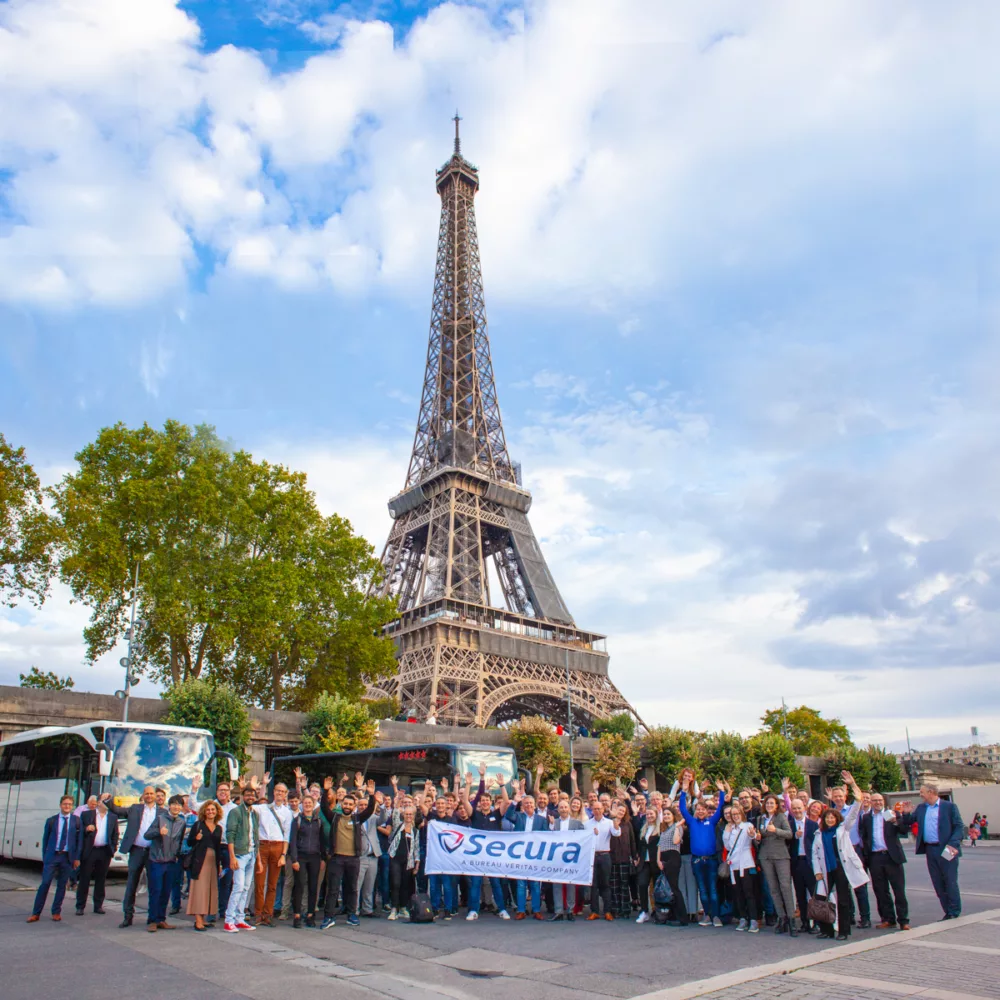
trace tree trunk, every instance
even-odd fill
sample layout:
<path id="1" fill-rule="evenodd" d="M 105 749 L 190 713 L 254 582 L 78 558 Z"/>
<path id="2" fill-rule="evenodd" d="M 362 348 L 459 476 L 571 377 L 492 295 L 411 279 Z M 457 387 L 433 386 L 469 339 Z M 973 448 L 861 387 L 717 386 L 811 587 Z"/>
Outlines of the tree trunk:
<path id="1" fill-rule="evenodd" d="M 201 674 L 205 651 L 211 626 L 206 624 L 199 644 L 197 655 L 193 671 L 193 676 L 197 678 Z"/>
<path id="2" fill-rule="evenodd" d="M 170 645 L 170 671 L 173 685 L 176 686 L 181 683 L 181 671 L 177 648 L 173 637 L 169 639 Z"/>
<path id="3" fill-rule="evenodd" d="M 282 675 L 279 653 L 276 650 L 271 652 L 270 661 L 273 709 L 278 711 L 281 707 L 282 695 L 281 679 Z"/>

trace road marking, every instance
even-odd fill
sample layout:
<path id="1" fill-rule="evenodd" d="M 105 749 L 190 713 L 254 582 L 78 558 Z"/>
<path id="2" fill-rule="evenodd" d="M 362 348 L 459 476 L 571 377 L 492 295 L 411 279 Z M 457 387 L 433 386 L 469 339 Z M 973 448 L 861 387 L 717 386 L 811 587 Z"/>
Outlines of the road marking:
<path id="1" fill-rule="evenodd" d="M 832 977 L 830 973 L 803 971 L 792 973 L 792 978 L 824 983 L 835 983 L 839 986 L 845 986 L 872 991 L 878 990 L 896 995 L 917 997 L 923 1000 L 989 1000 L 979 995 L 927 987 L 896 983 L 891 981 L 847 976 L 838 973 Z"/>
<path id="2" fill-rule="evenodd" d="M 1000 956 L 1000 948 L 994 948 L 979 946 L 966 945 L 955 943 L 946 943 L 923 941 L 917 940 L 915 941 L 904 941 L 901 943 L 911 946 L 947 950 L 954 950 L 989 955 Z"/>
<path id="3" fill-rule="evenodd" d="M 963 888 L 961 891 L 962 896 L 1000 899 L 1000 893 L 994 893 L 972 892 L 968 891 Z M 906 886 L 907 892 L 912 892 L 935 893 L 933 888 Z"/>
<path id="4" fill-rule="evenodd" d="M 983 922 L 1000 916 L 1000 908 L 947 921 L 940 921 L 905 932 L 897 932 L 874 939 L 828 948 L 811 956 L 798 956 L 776 962 L 744 969 L 655 991 L 631 998 L 634 1000 L 690 1000 L 733 986 L 775 975 L 793 973 L 799 970 L 885 947 Z M 955 1000 L 953 996 L 936 1000 Z"/>

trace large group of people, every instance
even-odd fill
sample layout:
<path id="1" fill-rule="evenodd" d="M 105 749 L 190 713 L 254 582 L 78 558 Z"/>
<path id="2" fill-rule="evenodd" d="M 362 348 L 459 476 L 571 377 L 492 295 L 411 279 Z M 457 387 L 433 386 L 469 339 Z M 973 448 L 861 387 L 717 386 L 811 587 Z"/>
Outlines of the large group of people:
<path id="1" fill-rule="evenodd" d="M 934 785 L 923 785 L 916 809 L 903 802 L 888 810 L 881 792 L 861 790 L 849 772 L 818 801 L 786 779 L 778 792 L 763 784 L 734 792 L 725 781 L 701 782 L 686 768 L 668 792 L 651 790 L 645 778 L 633 786 L 582 792 L 572 771 L 569 793 L 537 769 L 532 793 L 525 782 L 496 775 L 488 782 L 485 765 L 479 773 L 405 789 L 393 777 L 386 792 L 359 774 L 312 781 L 296 768 L 294 787 L 259 779 L 218 784 L 214 798 L 200 802 L 198 781 L 187 796 L 148 786 L 138 803 L 117 807 L 105 793 L 74 812 L 74 799 L 65 796 L 44 829 L 42 878 L 29 922 L 39 920 L 54 879 L 53 919 L 59 920 L 67 884 L 76 881 L 76 914 L 84 916 L 92 886 L 94 913 L 103 914 L 107 870 L 118 846 L 118 819 L 126 820 L 120 851 L 129 858 L 121 928 L 132 926 L 142 872 L 148 884 L 147 930 L 172 930 L 184 896 L 195 931 L 249 932 L 289 919 L 293 928 L 332 928 L 341 914 L 351 926 L 362 918 L 413 919 L 418 908 L 439 922 L 491 912 L 503 920 L 631 919 L 676 927 L 731 928 L 747 933 L 809 934 L 846 941 L 853 928 L 872 927 L 869 885 L 874 891 L 880 929 L 910 928 L 901 840 L 913 833 L 947 920 L 961 915 L 958 868 L 965 828 L 956 805 L 940 798 Z M 593 831 L 595 851 L 591 886 L 507 878 L 426 873 L 428 821 L 433 819 L 481 831 Z"/>

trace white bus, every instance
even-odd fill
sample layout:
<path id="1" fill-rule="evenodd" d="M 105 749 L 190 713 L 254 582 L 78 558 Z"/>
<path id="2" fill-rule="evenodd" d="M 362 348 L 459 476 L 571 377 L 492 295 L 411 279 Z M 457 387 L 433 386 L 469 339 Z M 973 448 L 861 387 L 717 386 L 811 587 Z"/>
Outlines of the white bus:
<path id="1" fill-rule="evenodd" d="M 110 792 L 116 805 L 126 806 L 139 801 L 144 785 L 165 787 L 169 794 L 189 794 L 194 776 L 204 783 L 198 799 L 214 795 L 219 759 L 228 762 L 231 777 L 238 777 L 238 764 L 231 754 L 215 750 L 213 734 L 206 730 L 164 725 L 99 721 L 71 727 L 45 727 L 18 734 L 0 744 L 0 857 L 40 861 L 44 821 L 59 810 L 59 798 L 70 794 L 78 806 L 90 796 Z M 112 867 L 127 867 L 127 858 L 116 853 Z M 124 834 L 124 819 L 119 822 Z"/>

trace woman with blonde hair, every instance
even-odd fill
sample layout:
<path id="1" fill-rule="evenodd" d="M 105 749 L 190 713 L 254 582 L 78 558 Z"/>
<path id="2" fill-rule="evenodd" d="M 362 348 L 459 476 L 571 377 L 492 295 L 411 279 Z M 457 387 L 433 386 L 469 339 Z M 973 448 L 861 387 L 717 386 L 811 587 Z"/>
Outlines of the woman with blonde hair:
<path id="1" fill-rule="evenodd" d="M 747 821 L 746 814 L 739 802 L 731 804 L 730 820 L 723 833 L 723 843 L 726 849 L 731 883 L 733 887 L 737 911 L 740 918 L 736 930 L 759 933 L 759 915 L 757 909 L 757 871 L 752 849 L 755 838 L 754 825 Z"/>

